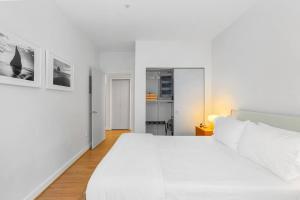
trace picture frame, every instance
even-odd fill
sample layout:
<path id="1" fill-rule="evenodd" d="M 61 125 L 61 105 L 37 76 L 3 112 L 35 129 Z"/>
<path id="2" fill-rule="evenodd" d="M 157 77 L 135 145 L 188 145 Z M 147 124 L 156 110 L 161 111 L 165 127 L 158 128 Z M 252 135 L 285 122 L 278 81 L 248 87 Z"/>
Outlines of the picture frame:
<path id="1" fill-rule="evenodd" d="M 41 87 L 42 54 L 42 50 L 37 46 L 11 33 L 4 31 L 0 31 L 0 84 L 5 84 L 21 86 L 32 87 Z"/>
<path id="2" fill-rule="evenodd" d="M 73 91 L 74 89 L 74 65 L 62 58 L 49 51 L 46 51 L 46 88 L 49 89 L 59 90 L 66 91 Z"/>

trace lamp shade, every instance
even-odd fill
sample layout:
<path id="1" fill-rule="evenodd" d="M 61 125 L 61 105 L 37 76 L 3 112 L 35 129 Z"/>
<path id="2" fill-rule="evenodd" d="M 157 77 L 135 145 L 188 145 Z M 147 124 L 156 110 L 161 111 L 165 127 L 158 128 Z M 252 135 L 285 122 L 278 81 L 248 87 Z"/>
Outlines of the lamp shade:
<path id="1" fill-rule="evenodd" d="M 215 119 L 219 117 L 218 115 L 214 114 L 210 115 L 208 115 L 208 122 L 213 123 L 214 123 Z"/>
<path id="2" fill-rule="evenodd" d="M 214 127 L 214 123 L 217 117 L 218 119 L 219 115 L 213 114 L 209 115 L 208 114 L 208 119 L 209 125 L 213 130 Z"/>

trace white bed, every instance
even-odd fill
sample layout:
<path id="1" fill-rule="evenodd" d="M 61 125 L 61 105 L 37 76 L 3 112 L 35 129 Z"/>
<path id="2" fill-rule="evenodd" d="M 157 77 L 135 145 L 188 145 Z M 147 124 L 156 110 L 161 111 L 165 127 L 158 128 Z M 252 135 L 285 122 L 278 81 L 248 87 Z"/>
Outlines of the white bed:
<path id="1" fill-rule="evenodd" d="M 172 137 L 160 136 L 153 136 L 149 134 L 126 134 L 121 137 L 99 165 L 93 174 L 89 182 L 86 193 L 87 200 L 222 200 L 300 200 L 300 181 L 289 183 L 283 181 L 268 170 L 249 160 L 241 156 L 235 151 L 216 141 L 211 137 L 177 136 Z M 241 110 L 234 115 L 245 116 Z M 268 119 L 273 118 L 269 116 Z"/>

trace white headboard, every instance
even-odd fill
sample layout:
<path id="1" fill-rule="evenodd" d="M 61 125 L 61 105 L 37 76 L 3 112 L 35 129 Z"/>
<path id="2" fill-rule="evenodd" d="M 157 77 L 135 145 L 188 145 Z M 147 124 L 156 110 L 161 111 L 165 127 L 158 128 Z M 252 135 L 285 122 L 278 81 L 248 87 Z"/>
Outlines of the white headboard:
<path id="1" fill-rule="evenodd" d="M 300 132 L 300 116 L 296 116 L 279 114 L 275 114 L 259 112 L 254 111 L 242 110 L 232 110 L 231 112 L 231 116 L 237 119 L 242 120 L 249 120 L 253 122 L 260 122 L 274 126 L 280 128 L 295 131 Z"/>

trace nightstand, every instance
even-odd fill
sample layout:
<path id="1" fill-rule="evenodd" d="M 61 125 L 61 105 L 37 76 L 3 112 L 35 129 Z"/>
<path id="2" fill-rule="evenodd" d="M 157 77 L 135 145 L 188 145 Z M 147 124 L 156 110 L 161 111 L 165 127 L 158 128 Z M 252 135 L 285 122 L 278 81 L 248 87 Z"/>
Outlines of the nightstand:
<path id="1" fill-rule="evenodd" d="M 213 135 L 213 129 L 209 127 L 203 127 L 195 126 L 196 136 L 209 136 Z"/>

